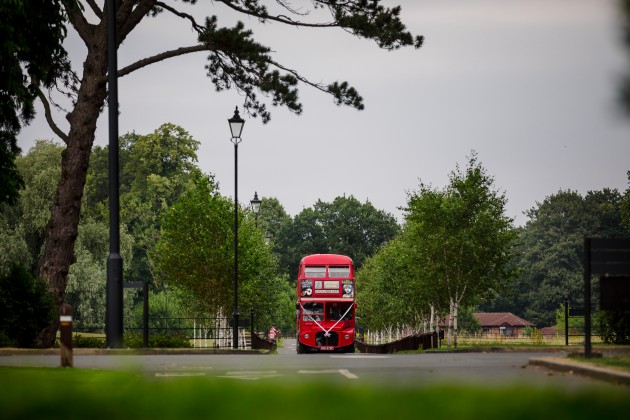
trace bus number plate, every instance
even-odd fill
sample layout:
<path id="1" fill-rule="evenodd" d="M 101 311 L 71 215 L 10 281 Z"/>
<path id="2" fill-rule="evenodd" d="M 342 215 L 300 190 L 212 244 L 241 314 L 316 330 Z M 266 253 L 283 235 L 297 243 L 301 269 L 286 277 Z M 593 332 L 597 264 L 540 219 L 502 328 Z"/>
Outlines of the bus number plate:
<path id="1" fill-rule="evenodd" d="M 320 349 L 326 351 L 330 351 L 334 350 L 334 346 L 321 346 Z"/>

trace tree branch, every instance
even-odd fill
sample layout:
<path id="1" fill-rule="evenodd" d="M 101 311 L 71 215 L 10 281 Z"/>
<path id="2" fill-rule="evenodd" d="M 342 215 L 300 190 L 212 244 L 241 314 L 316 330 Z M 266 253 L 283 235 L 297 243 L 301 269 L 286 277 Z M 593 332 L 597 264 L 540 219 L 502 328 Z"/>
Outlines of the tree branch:
<path id="1" fill-rule="evenodd" d="M 179 17 L 190 20 L 193 28 L 195 30 L 199 33 L 203 32 L 205 28 L 197 23 L 193 16 L 179 11 L 172 7 L 162 2 L 158 1 L 156 5 L 166 10 Z"/>
<path id="2" fill-rule="evenodd" d="M 263 22 L 267 20 L 274 21 L 294 26 L 303 27 L 315 27 L 319 28 L 324 27 L 339 27 L 340 25 L 336 23 L 332 22 L 328 23 L 307 23 L 293 20 L 288 17 L 283 15 L 273 16 L 266 13 L 262 13 L 247 9 L 239 7 L 230 0 L 217 0 L 234 10 L 249 16 L 257 17 L 259 19 Z"/>
<path id="3" fill-rule="evenodd" d="M 37 95 L 40 99 L 44 107 L 46 120 L 47 120 L 48 124 L 55 134 L 63 140 L 66 145 L 68 144 L 68 135 L 65 133 L 57 126 L 52 117 L 50 106 L 47 99 L 41 90 L 41 89 L 37 88 Z"/>
<path id="4" fill-rule="evenodd" d="M 130 65 L 118 70 L 118 77 L 123 77 L 139 69 L 166 59 L 170 58 L 195 52 L 206 51 L 211 50 L 208 46 L 202 44 L 188 47 L 183 47 L 173 50 L 168 51 L 149 57 L 140 60 Z"/>
<path id="5" fill-rule="evenodd" d="M 100 19 L 102 20 L 103 16 L 103 10 L 100 9 L 96 3 L 95 0 L 86 0 L 86 1 L 92 10 L 95 15 Z"/>
<path id="6" fill-rule="evenodd" d="M 85 18 L 77 2 L 70 0 L 62 0 L 62 1 L 70 22 L 75 29 L 86 45 L 90 45 L 90 39 L 93 33 L 95 26 L 90 24 Z"/>
<path id="7" fill-rule="evenodd" d="M 156 0 L 139 0 L 137 6 L 132 9 L 132 6 L 137 2 L 128 0 L 123 3 L 123 7 L 120 8 L 117 14 L 120 24 L 118 28 L 118 46 L 122 43 L 127 36 L 139 23 L 156 5 Z"/>

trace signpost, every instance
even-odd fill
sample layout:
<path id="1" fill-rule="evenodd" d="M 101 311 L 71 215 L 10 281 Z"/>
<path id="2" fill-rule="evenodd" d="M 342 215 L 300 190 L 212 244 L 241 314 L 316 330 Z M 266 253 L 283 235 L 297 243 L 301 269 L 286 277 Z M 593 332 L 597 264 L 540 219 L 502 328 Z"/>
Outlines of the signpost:
<path id="1" fill-rule="evenodd" d="M 630 301 L 630 239 L 585 238 L 584 245 L 584 275 L 585 287 L 584 291 L 585 329 L 585 358 L 592 358 L 591 331 L 591 275 L 600 275 L 600 310 L 615 310 L 621 307 L 627 308 Z"/>

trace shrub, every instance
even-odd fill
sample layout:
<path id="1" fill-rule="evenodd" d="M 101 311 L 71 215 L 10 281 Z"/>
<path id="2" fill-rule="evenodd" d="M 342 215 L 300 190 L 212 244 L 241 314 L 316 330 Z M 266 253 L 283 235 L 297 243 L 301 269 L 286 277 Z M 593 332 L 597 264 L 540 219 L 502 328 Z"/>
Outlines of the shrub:
<path id="1" fill-rule="evenodd" d="M 182 334 L 176 334 L 159 333 L 155 334 L 149 335 L 149 348 L 186 348 L 191 347 L 189 338 Z M 124 346 L 130 348 L 144 348 L 144 343 L 142 334 L 136 333 L 128 333 L 124 335 Z"/>
<path id="2" fill-rule="evenodd" d="M 55 306 L 53 297 L 48 291 L 46 284 L 42 281 L 33 277 L 22 265 L 15 265 L 6 276 L 0 277 L 0 342 L 5 346 L 33 347 L 37 334 L 53 320 L 55 315 Z"/>
<path id="3" fill-rule="evenodd" d="M 78 335 L 73 336 L 73 348 L 106 348 L 106 342 L 105 338 L 101 337 L 86 336 Z"/>

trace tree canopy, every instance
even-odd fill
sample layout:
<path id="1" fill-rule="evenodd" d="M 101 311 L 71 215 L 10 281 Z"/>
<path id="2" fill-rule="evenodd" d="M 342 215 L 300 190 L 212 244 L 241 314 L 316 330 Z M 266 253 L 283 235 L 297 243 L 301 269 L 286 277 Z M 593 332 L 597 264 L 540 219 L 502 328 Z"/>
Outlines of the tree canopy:
<path id="1" fill-rule="evenodd" d="M 294 217 L 291 223 L 285 224 L 279 232 L 278 237 L 274 242 L 274 251 L 279 255 L 281 267 L 288 273 L 292 279 L 297 279 L 297 268 L 300 260 L 306 255 L 318 253 L 336 253 L 350 256 L 353 260 L 355 267 L 360 268 L 367 257 L 375 253 L 377 249 L 396 235 L 400 229 L 394 216 L 386 212 L 377 209 L 368 201 L 362 203 L 353 196 L 341 196 L 336 198 L 331 202 L 317 201 L 312 208 L 307 208 Z"/>
<path id="2" fill-rule="evenodd" d="M 169 210 L 163 218 L 160 239 L 150 257 L 156 268 L 155 273 L 158 280 L 187 291 L 195 298 L 191 305 L 199 313 L 226 316 L 234 311 L 232 296 L 234 290 L 233 215 L 233 203 L 220 195 L 211 177 L 199 176 L 194 178 L 191 186 Z M 275 320 L 276 324 L 287 317 L 287 299 L 293 293 L 285 279 L 278 276 L 277 263 L 269 248 L 265 243 L 263 233 L 255 228 L 255 221 L 240 214 L 238 246 L 239 250 L 238 284 L 239 292 L 239 311 L 254 308 L 258 320 L 264 324 Z M 294 307 L 289 314 L 288 319 L 292 318 Z"/>
<path id="3" fill-rule="evenodd" d="M 380 320 L 376 322 L 368 318 L 368 325 L 396 322 L 419 329 L 422 325 L 426 328 L 436 315 L 449 313 L 453 319 L 455 334 L 455 346 L 457 346 L 457 319 L 460 306 L 473 306 L 507 282 L 512 274 L 509 264 L 516 233 L 512 226 L 512 220 L 505 215 L 506 196 L 493 188 L 494 180 L 477 159 L 477 155 L 473 152 L 465 169 L 458 167 L 449 175 L 449 183 L 444 189 L 435 189 L 421 182 L 418 190 L 410 193 L 405 211 L 405 226 L 402 234 L 384 247 L 366 263 L 367 274 L 360 271 L 358 277 L 358 300 L 367 302 L 368 316 Z"/>
<path id="4" fill-rule="evenodd" d="M 66 17 L 60 0 L 15 0 L 0 2 L 0 64 L 0 129 L 0 202 L 14 203 L 18 195 L 18 191 L 25 186 L 13 161 L 20 153 L 16 137 L 24 124 L 28 124 L 34 116 L 34 102 L 37 96 L 41 94 L 40 87 L 53 88 L 57 81 L 68 81 L 68 69 L 67 54 L 62 45 L 66 35 Z"/>
<path id="5" fill-rule="evenodd" d="M 514 263 L 518 269 L 519 275 L 506 291 L 491 305 L 483 305 L 487 310 L 509 310 L 541 327 L 555 325 L 555 312 L 567 298 L 573 307 L 583 307 L 584 283 L 583 277 L 584 237 L 628 237 L 629 231 L 622 226 L 620 208 L 622 197 L 617 190 L 605 189 L 599 191 L 590 191 L 584 197 L 575 191 L 561 190 L 557 193 L 547 197 L 527 212 L 528 221 L 519 234 L 519 242 L 514 252 L 515 256 Z M 599 289 L 594 288 L 595 299 Z"/>

